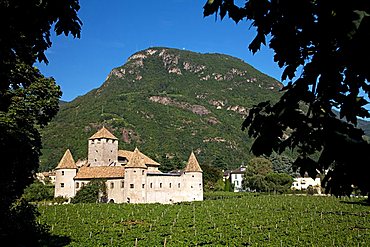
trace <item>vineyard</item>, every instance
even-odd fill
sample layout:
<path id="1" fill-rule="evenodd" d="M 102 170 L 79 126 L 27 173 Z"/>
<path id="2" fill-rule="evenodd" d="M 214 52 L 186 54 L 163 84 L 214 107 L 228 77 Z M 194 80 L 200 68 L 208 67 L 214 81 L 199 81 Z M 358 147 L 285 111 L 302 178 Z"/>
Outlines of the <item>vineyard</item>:
<path id="1" fill-rule="evenodd" d="M 209 196 L 207 201 L 191 203 L 183 203 L 175 205 L 147 204 L 138 205 L 130 204 L 77 204 L 46 206 L 39 206 L 41 215 L 38 221 L 49 224 L 51 233 L 64 241 L 69 246 L 199 246 L 203 245 L 214 246 L 370 246 L 370 207 L 364 205 L 357 199 L 326 197 L 304 196 L 255 195 L 249 194 L 228 198 L 221 196 Z"/>

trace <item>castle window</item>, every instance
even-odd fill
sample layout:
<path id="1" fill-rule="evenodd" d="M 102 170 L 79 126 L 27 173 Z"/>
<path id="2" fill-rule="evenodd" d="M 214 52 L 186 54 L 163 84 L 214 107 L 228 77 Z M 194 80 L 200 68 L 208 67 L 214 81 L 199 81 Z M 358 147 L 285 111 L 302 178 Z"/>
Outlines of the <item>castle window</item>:
<path id="1" fill-rule="evenodd" d="M 76 187 L 78 190 L 79 186 L 79 182 L 76 182 Z"/>
<path id="2" fill-rule="evenodd" d="M 83 181 L 81 184 L 81 187 L 84 187 L 85 183 Z"/>
<path id="3" fill-rule="evenodd" d="M 201 187 L 201 182 L 199 185 L 200 189 Z"/>
<path id="4" fill-rule="evenodd" d="M 110 159 L 107 161 L 110 162 L 112 160 Z"/>
<path id="5" fill-rule="evenodd" d="M 64 188 L 64 183 L 62 183 L 60 184 L 61 188 Z"/>
<path id="6" fill-rule="evenodd" d="M 98 153 L 98 150 L 95 151 Z"/>
<path id="7" fill-rule="evenodd" d="M 121 181 L 121 188 L 124 188 L 124 181 Z"/>
<path id="8" fill-rule="evenodd" d="M 142 188 L 144 189 L 145 188 L 145 184 L 142 184 Z"/>
<path id="9" fill-rule="evenodd" d="M 144 170 L 142 170 L 142 175 L 144 175 Z"/>
<path id="10" fill-rule="evenodd" d="M 190 187 L 193 188 L 193 186 Z"/>
<path id="11" fill-rule="evenodd" d="M 62 171 L 62 176 L 64 176 L 64 171 Z"/>
<path id="12" fill-rule="evenodd" d="M 134 173 L 136 173 L 136 170 L 134 170 Z"/>
<path id="13" fill-rule="evenodd" d="M 194 175 L 191 176 L 194 177 Z"/>
<path id="14" fill-rule="evenodd" d="M 173 187 L 172 186 L 171 182 L 170 184 L 169 182 L 169 188 Z"/>
<path id="15" fill-rule="evenodd" d="M 178 184 L 178 188 L 180 188 L 181 184 L 179 182 Z"/>
<path id="16" fill-rule="evenodd" d="M 153 183 L 150 183 L 150 188 L 153 188 Z"/>
<path id="17" fill-rule="evenodd" d="M 110 184 L 110 188 L 113 189 L 114 187 L 114 183 L 112 181 Z"/>
<path id="18" fill-rule="evenodd" d="M 162 188 L 162 183 L 160 183 L 160 188 Z"/>
<path id="19" fill-rule="evenodd" d="M 98 159 L 95 159 L 95 163 L 97 160 Z"/>
<path id="20" fill-rule="evenodd" d="M 130 184 L 130 188 L 134 189 L 132 188 L 134 188 L 134 184 Z"/>

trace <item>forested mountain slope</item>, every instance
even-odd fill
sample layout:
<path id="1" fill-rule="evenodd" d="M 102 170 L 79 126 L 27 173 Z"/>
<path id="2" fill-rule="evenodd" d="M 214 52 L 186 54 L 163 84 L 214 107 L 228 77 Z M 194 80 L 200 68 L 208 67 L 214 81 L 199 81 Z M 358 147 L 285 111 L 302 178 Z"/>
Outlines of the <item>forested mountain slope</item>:
<path id="1" fill-rule="evenodd" d="M 282 86 L 280 82 L 260 72 L 241 60 L 227 55 L 217 54 L 202 54 L 189 51 L 158 47 L 144 50 L 133 54 L 123 66 L 113 69 L 100 87 L 70 102 L 61 104 L 59 113 L 43 132 L 43 155 L 41 159 L 41 170 L 48 170 L 55 167 L 66 149 L 70 148 L 75 159 L 84 159 L 87 154 L 87 139 L 103 125 L 118 137 L 120 149 L 133 150 L 136 146 L 144 153 L 160 162 L 168 160 L 185 160 L 193 149 L 201 163 L 217 166 L 235 167 L 247 162 L 251 155 L 249 151 L 251 142 L 246 133 L 241 131 L 241 123 L 251 106 L 265 100 L 276 101 L 280 95 L 279 90 Z"/>

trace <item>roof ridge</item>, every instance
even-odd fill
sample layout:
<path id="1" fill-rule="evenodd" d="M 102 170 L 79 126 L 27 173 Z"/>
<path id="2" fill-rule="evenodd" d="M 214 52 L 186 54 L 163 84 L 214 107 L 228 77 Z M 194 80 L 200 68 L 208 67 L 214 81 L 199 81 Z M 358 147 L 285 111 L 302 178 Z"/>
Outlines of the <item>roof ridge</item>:
<path id="1" fill-rule="evenodd" d="M 102 138 L 118 140 L 118 138 L 113 135 L 108 129 L 103 126 L 102 128 L 89 138 L 90 139 L 95 139 Z"/>
<path id="2" fill-rule="evenodd" d="M 186 172 L 203 172 L 201 168 L 193 151 L 192 151 L 188 160 L 188 162 L 184 170 Z"/>
<path id="3" fill-rule="evenodd" d="M 125 166 L 125 168 L 142 168 L 146 169 L 147 167 L 145 163 L 144 157 L 142 155 L 137 146 L 133 152 L 133 153 L 128 162 Z"/>
<path id="4" fill-rule="evenodd" d="M 77 167 L 74 160 L 72 155 L 69 149 L 67 149 L 59 163 L 56 169 L 77 169 Z"/>

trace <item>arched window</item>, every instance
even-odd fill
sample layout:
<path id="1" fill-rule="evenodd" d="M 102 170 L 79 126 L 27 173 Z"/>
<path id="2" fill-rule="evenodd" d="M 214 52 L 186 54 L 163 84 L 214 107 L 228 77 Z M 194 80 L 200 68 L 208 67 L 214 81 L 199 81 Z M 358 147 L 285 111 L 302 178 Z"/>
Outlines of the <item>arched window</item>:
<path id="1" fill-rule="evenodd" d="M 160 188 L 162 188 L 162 183 L 160 183 Z"/>
<path id="2" fill-rule="evenodd" d="M 114 183 L 112 181 L 110 184 L 110 188 L 113 189 L 114 187 Z"/>
<path id="3" fill-rule="evenodd" d="M 181 186 L 180 182 L 179 184 L 178 182 L 178 188 L 182 187 Z"/>
<path id="4" fill-rule="evenodd" d="M 150 183 L 150 188 L 153 188 L 153 183 Z"/>
<path id="5" fill-rule="evenodd" d="M 78 190 L 79 186 L 79 182 L 76 182 L 76 187 Z"/>
<path id="6" fill-rule="evenodd" d="M 124 188 L 124 181 L 121 181 L 121 188 Z"/>
<path id="7" fill-rule="evenodd" d="M 172 186 L 171 182 L 170 184 L 169 182 L 169 188 L 173 187 Z"/>

